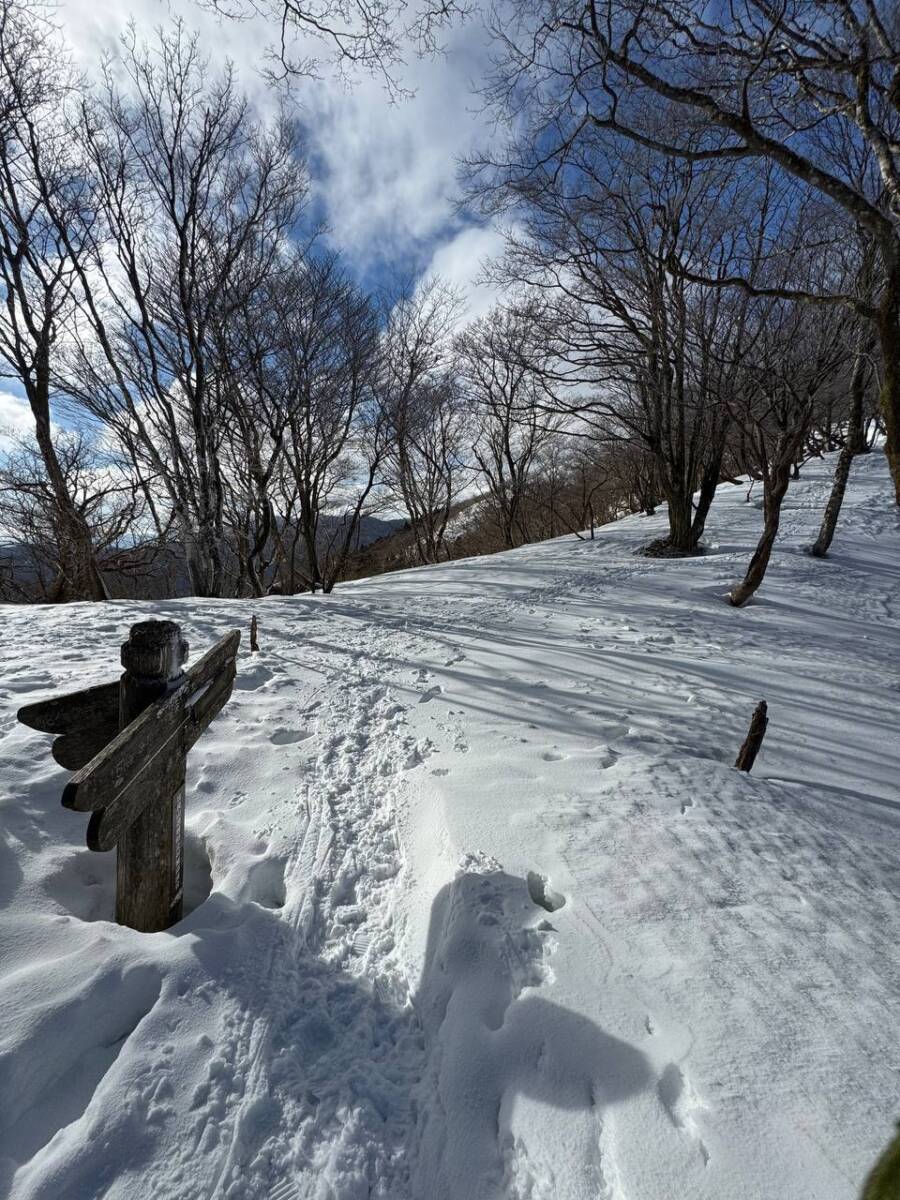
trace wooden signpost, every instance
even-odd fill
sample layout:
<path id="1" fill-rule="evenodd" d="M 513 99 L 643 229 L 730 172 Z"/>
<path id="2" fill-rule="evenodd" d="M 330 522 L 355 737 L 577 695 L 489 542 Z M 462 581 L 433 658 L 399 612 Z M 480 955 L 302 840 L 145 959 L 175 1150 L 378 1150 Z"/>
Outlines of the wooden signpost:
<path id="1" fill-rule="evenodd" d="M 231 696 L 241 633 L 234 631 L 217 642 L 197 664 L 183 672 L 188 646 L 175 622 L 149 621 L 134 625 L 120 655 L 125 671 L 120 680 L 20 708 L 17 719 L 31 728 L 58 735 L 51 750 L 57 763 L 76 773 L 63 791 L 62 804 L 72 810 L 91 812 L 86 841 L 90 850 L 105 851 L 117 847 L 116 920 L 139 931 L 152 932 L 168 928 L 181 917 L 183 885 L 185 755 Z"/>

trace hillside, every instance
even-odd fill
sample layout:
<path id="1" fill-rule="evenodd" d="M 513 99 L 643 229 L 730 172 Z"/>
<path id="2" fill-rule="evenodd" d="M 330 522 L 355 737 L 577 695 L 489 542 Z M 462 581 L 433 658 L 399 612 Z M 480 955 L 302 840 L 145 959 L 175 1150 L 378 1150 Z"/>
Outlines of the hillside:
<path id="1" fill-rule="evenodd" d="M 182 545 L 171 541 L 155 551 L 150 547 L 136 550 L 133 564 L 125 569 L 110 567 L 110 558 L 104 559 L 104 580 L 111 596 L 117 599 L 157 599 L 161 597 L 187 597 L 190 592 L 190 580 Z M 35 545 L 10 541 L 0 525 L 0 580 L 9 583 L 5 594 L 18 603 L 24 596 L 44 596 L 38 585 L 42 574 L 48 588 L 55 576 L 55 568 Z M 400 518 L 380 518 L 363 514 L 354 540 L 357 550 L 361 549 L 365 559 L 367 547 L 379 543 L 392 544 L 405 524 Z M 341 532 L 342 520 L 325 517 L 320 524 L 320 543 L 324 548 Z M 237 557 L 227 544 L 224 548 L 225 578 L 233 581 L 239 572 Z M 273 572 L 269 567 L 263 575 L 267 586 L 274 582 Z M 296 527 L 291 527 L 291 538 L 296 532 Z M 135 562 L 141 566 L 135 574 Z"/>
<path id="2" fill-rule="evenodd" d="M 707 528 L 708 554 L 690 561 L 637 558 L 633 550 L 663 532 L 664 518 L 628 517 L 584 541 L 569 537 L 500 555 L 347 583 L 330 596 L 3 609 L 0 746 L 4 767 L 0 853 L 0 1192 L 21 1200 L 188 1200 L 215 1197 L 279 1200 L 853 1200 L 898 1117 L 900 998 L 900 737 L 900 538 L 883 455 L 857 460 L 831 558 L 807 557 L 829 489 L 833 458 L 807 466 L 788 494 L 779 544 L 762 591 L 744 610 L 729 608 L 723 596 L 745 567 L 762 519 L 742 486 L 722 485 Z M 132 622 L 155 615 L 180 621 L 196 655 L 257 612 L 262 652 L 242 647 L 234 696 L 188 759 L 188 916 L 170 932 L 145 936 L 112 924 L 115 858 L 84 849 L 85 817 L 59 806 L 66 775 L 49 757 L 50 739 L 15 723 L 19 704 L 117 677 L 119 646 Z M 769 701 L 770 730 L 752 776 L 731 767 L 757 700 Z"/>

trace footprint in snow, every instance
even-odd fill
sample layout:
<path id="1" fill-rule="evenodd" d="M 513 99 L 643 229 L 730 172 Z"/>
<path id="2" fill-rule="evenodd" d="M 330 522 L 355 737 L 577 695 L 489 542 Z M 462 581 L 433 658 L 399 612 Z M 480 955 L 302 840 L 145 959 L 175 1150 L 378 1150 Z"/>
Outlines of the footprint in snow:
<path id="1" fill-rule="evenodd" d="M 263 666 L 256 666 L 247 670 L 242 670 L 234 680 L 234 689 L 242 691 L 255 691 L 262 687 L 272 679 L 274 673 L 270 668 Z"/>
<path id="2" fill-rule="evenodd" d="M 441 695 L 443 690 L 441 685 L 437 684 L 426 691 L 419 697 L 419 703 L 426 703 L 436 698 Z"/>
<path id="3" fill-rule="evenodd" d="M 676 1128 L 685 1132 L 696 1140 L 704 1166 L 708 1165 L 710 1158 L 709 1152 L 699 1135 L 694 1116 L 696 1112 L 704 1107 L 702 1103 L 696 1095 L 680 1067 L 675 1063 L 669 1063 L 665 1068 L 657 1084 L 658 1097 L 670 1120 Z"/>
<path id="4" fill-rule="evenodd" d="M 311 732 L 306 730 L 299 730 L 282 727 L 277 729 L 270 735 L 269 740 L 273 745 L 285 745 L 297 743 L 305 740 L 312 736 Z"/>
<path id="5" fill-rule="evenodd" d="M 549 912 L 556 912 L 566 904 L 566 898 L 552 889 L 546 876 L 530 870 L 527 875 L 527 883 L 529 894 L 533 902 Z"/>
<path id="6" fill-rule="evenodd" d="M 606 725 L 601 725 L 598 729 L 599 735 L 609 741 L 614 741 L 629 735 L 632 731 L 630 726 L 623 724 L 610 724 Z"/>
<path id="7" fill-rule="evenodd" d="M 19 692 L 28 692 L 40 690 L 52 686 L 53 682 L 52 677 L 46 674 L 21 677 L 16 681 L 16 690 Z"/>
<path id="8" fill-rule="evenodd" d="M 440 1121 L 426 1122 L 411 1194 L 428 1196 L 448 1140 L 466 1148 L 465 1171 L 469 1180 L 499 1179 L 522 1195 L 552 1196 L 552 1164 L 540 1139 L 513 1136 L 507 1114 L 518 1099 L 547 1111 L 555 1128 L 565 1129 L 567 1112 L 590 1112 L 596 1119 L 607 1106 L 614 1105 L 652 1084 L 649 1062 L 639 1049 L 612 1036 L 592 1022 L 542 996 L 540 985 L 553 979 L 546 957 L 553 944 L 552 928 L 544 918 L 538 924 L 528 912 L 537 890 L 546 898 L 548 882 L 534 871 L 528 882 L 481 863 L 472 862 L 434 899 L 423 976 L 416 999 L 425 1041 L 440 1046 L 440 1086 L 448 1094 L 467 1095 L 466 1104 L 448 1106 Z M 594 1196 L 612 1196 L 608 1178 L 598 1171 L 592 1179 Z M 433 1107 L 428 1091 L 421 1091 L 427 1112 Z M 604 1165 L 610 1147 L 603 1140 Z M 549 1186 L 535 1188 L 536 1177 Z"/>
<path id="9" fill-rule="evenodd" d="M 268 909 L 280 909 L 285 905 L 286 897 L 285 864 L 279 859 L 262 856 L 247 870 L 246 882 L 240 899 L 252 901 Z"/>

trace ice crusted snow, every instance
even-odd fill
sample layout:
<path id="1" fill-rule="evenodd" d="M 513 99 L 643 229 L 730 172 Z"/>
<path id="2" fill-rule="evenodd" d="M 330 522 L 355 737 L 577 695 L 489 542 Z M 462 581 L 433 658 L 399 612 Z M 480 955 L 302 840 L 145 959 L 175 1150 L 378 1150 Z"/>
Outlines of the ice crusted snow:
<path id="1" fill-rule="evenodd" d="M 858 459 L 831 559 L 806 556 L 827 494 L 834 459 L 806 467 L 787 497 L 781 539 L 762 592 L 742 611 L 722 599 L 745 566 L 761 521 L 743 486 L 723 486 L 712 511 L 705 557 L 677 562 L 634 557 L 634 548 L 663 532 L 662 518 L 630 518 L 601 530 L 595 542 L 567 538 L 499 556 L 359 581 L 327 597 L 5 609 L 2 614 L 2 841 L 0 845 L 0 1194 L 23 1200 L 262 1198 L 269 1200 L 852 1200 L 900 1114 L 900 735 L 900 540 L 882 455 Z M 188 760 L 188 916 L 170 932 L 145 936 L 113 925 L 114 858 L 84 849 L 85 817 L 59 806 L 66 773 L 52 763 L 49 738 L 15 723 L 18 705 L 117 676 L 119 647 L 131 622 L 156 615 L 181 621 L 196 656 L 257 612 L 262 653 L 242 647 L 235 695 Z M 757 699 L 765 697 L 772 720 L 752 776 L 731 768 Z"/>

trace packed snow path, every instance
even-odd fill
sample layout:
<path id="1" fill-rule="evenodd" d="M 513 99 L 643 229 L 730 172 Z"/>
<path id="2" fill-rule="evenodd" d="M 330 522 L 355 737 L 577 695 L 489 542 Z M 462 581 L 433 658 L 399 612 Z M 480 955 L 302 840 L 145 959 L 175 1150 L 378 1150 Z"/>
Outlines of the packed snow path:
<path id="1" fill-rule="evenodd" d="M 634 548 L 662 532 L 661 518 L 630 518 L 601 530 L 595 542 L 567 538 L 512 553 L 348 584 L 329 597 L 4 609 L 0 685 L 3 776 L 0 905 L 0 1195 L 46 1199 L 495 1200 L 852 1200 L 900 1114 L 900 791 L 900 538 L 882 455 L 858 460 L 831 559 L 808 558 L 834 461 L 808 466 L 788 495 L 779 547 L 758 599 L 736 611 L 722 597 L 744 568 L 761 521 L 743 486 L 720 488 L 702 558 L 674 562 L 634 557 Z M 257 612 L 262 652 L 242 651 L 234 697 L 188 760 L 188 916 L 168 934 L 142 935 L 113 925 L 114 857 L 84 850 L 84 818 L 59 807 L 65 773 L 50 760 L 50 739 L 15 724 L 19 704 L 114 677 L 128 624 L 152 615 L 180 621 L 196 654 Z M 757 699 L 769 700 L 770 729 L 752 777 L 730 767 Z"/>

